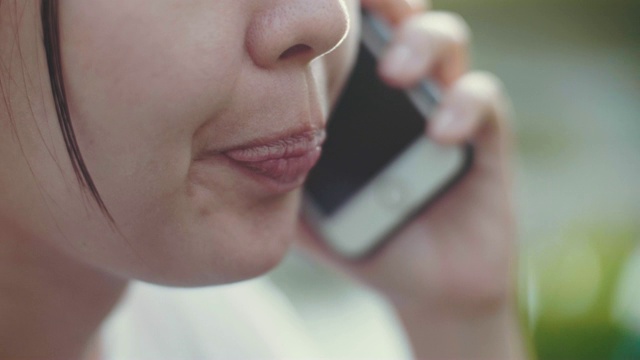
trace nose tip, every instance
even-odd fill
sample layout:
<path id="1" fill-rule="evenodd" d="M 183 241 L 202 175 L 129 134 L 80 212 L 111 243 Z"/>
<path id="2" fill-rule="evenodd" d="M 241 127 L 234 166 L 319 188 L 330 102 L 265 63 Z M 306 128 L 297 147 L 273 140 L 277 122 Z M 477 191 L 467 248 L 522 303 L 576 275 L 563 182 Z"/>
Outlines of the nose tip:
<path id="1" fill-rule="evenodd" d="M 342 0 L 297 0 L 293 1 L 282 1 L 282 4 L 258 13 L 251 23 L 246 35 L 246 47 L 254 63 L 260 67 L 267 68 L 277 67 L 281 64 L 292 62 L 305 64 L 335 48 L 344 38 L 349 28 L 349 20 L 347 10 Z"/>

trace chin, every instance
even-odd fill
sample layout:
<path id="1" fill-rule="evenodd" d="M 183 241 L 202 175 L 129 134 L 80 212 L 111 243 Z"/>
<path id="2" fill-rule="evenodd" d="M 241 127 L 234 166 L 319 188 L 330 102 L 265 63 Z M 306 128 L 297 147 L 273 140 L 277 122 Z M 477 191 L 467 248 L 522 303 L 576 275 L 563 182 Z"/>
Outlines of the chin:
<path id="1" fill-rule="evenodd" d="M 184 287 L 195 287 L 226 284 L 247 280 L 263 275 L 278 265 L 287 253 L 295 240 L 297 217 L 292 214 L 287 214 L 286 218 L 281 216 L 279 221 L 270 220 L 266 221 L 242 219 L 245 223 L 242 227 L 230 221 L 225 225 L 231 225 L 214 232 L 208 232 L 203 236 L 186 236 L 163 241 L 167 245 L 162 253 L 155 251 L 148 253 L 149 257 L 143 261 L 145 268 L 142 275 L 134 277 L 146 282 L 169 286 Z M 176 246 L 176 244 L 190 244 L 185 246 Z"/>
<path id="2" fill-rule="evenodd" d="M 261 276 L 279 264 L 296 239 L 299 217 L 301 191 L 294 191 L 282 196 L 275 196 L 265 199 L 229 192 L 214 199 L 209 192 L 197 192 L 188 202 L 186 208 L 168 206 L 157 211 L 143 209 L 147 221 L 128 222 L 123 228 L 131 247 L 119 246 L 108 257 L 108 262 L 99 265 L 103 268 L 124 278 L 132 278 L 161 285 L 181 287 L 197 287 L 232 283 Z M 141 218 L 134 213 L 131 218 Z"/>
<path id="3" fill-rule="evenodd" d="M 290 248 L 290 242 L 279 240 L 263 251 L 261 246 L 254 250 L 238 252 L 228 256 L 221 256 L 214 254 L 206 258 L 199 254 L 193 254 L 191 261 L 186 262 L 157 264 L 151 267 L 147 267 L 142 273 L 134 274 L 128 274 L 139 280 L 160 285 L 175 287 L 197 287 L 228 284 L 256 278 L 270 271 L 280 263 Z"/>

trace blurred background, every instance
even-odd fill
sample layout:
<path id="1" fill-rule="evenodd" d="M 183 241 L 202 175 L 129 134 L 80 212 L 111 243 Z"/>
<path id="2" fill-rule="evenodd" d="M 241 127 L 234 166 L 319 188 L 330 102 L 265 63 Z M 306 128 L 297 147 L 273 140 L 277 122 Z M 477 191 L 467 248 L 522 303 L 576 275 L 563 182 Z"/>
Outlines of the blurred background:
<path id="1" fill-rule="evenodd" d="M 640 359 L 640 0 L 434 0 L 435 8 L 456 11 L 463 15 L 474 31 L 473 62 L 475 68 L 491 71 L 501 78 L 513 100 L 516 112 L 515 127 L 518 143 L 516 160 L 521 253 L 519 286 L 523 325 L 539 359 L 577 358 L 584 359 Z M 326 357 L 380 359 L 410 356 L 400 330 L 390 311 L 377 297 L 294 253 L 269 278 L 289 296 L 310 331 L 322 346 Z"/>

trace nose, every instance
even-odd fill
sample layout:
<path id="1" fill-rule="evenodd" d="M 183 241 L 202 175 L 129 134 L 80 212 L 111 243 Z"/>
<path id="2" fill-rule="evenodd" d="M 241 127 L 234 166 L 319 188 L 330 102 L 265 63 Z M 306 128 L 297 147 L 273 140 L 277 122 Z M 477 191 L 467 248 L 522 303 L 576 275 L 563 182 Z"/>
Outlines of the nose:
<path id="1" fill-rule="evenodd" d="M 307 64 L 316 58 L 325 54 L 335 48 L 345 37 L 349 28 L 349 19 L 347 9 L 343 0 L 278 0 L 263 2 L 272 4 L 256 13 L 248 29 L 245 41 L 247 50 L 254 63 L 261 68 L 275 68 L 283 64 L 290 63 Z"/>

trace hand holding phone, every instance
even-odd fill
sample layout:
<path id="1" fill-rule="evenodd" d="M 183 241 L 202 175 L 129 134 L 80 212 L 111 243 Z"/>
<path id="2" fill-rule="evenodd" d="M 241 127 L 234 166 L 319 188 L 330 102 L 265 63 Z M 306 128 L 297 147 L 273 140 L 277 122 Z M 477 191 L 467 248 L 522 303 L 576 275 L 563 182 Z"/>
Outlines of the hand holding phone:
<path id="1" fill-rule="evenodd" d="M 468 28 L 458 15 L 442 12 L 411 12 L 395 22 L 396 30 L 391 48 L 408 46 L 419 69 L 402 69 L 396 74 L 384 73 L 388 82 L 396 84 L 414 84 L 427 75 L 446 85 L 446 92 L 436 113 L 425 112 L 429 125 L 429 140 L 439 144 L 458 144 L 457 149 L 467 150 L 465 144 L 473 143 L 473 161 L 461 181 L 447 190 L 424 211 L 417 211 L 413 217 L 405 218 L 391 235 L 384 238 L 388 246 L 381 247 L 379 242 L 360 256 L 350 255 L 336 256 L 336 246 L 330 246 L 322 223 L 337 215 L 323 212 L 318 219 L 312 213 L 301 233 L 303 243 L 323 259 L 380 292 L 394 307 L 409 337 L 416 358 L 470 358 L 477 357 L 515 359 L 525 358 L 515 313 L 514 266 L 516 235 L 511 184 L 509 113 L 507 97 L 495 75 L 479 72 L 468 72 L 466 54 Z M 425 4 L 421 1 L 395 0 L 362 0 L 360 4 L 390 19 L 381 4 Z M 376 223 L 371 220 L 358 226 L 365 228 Z M 338 213 L 342 211 L 351 199 L 336 208 Z M 357 197 L 366 190 L 359 189 L 350 199 Z M 386 54 L 383 61 L 387 65 L 392 57 Z M 353 257 L 365 261 L 352 261 Z"/>

